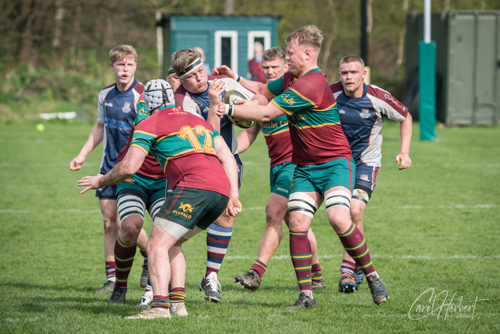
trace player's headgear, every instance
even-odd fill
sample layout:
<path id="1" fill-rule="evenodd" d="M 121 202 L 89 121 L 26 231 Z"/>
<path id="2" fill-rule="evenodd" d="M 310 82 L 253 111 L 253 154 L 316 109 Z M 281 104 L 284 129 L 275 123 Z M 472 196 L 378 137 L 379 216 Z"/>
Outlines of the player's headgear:
<path id="1" fill-rule="evenodd" d="M 174 94 L 171 85 L 166 81 L 162 79 L 155 79 L 147 82 L 144 88 L 143 95 L 147 110 L 149 113 L 163 105 L 163 104 L 174 103 Z"/>

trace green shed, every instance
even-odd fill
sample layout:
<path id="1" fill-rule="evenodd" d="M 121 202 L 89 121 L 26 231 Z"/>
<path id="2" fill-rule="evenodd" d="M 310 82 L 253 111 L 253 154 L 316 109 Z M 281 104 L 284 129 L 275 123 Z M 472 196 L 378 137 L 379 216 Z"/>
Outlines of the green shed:
<path id="1" fill-rule="evenodd" d="M 204 50 L 206 60 L 211 68 L 215 66 L 226 65 L 241 75 L 246 75 L 248 71 L 248 60 L 253 58 L 254 43 L 258 41 L 267 49 L 277 45 L 277 35 L 278 17 L 266 16 L 198 16 L 164 15 L 157 21 L 158 33 L 158 42 L 159 58 L 162 77 L 165 77 L 169 67 L 172 53 L 180 49 L 200 47 Z"/>
<path id="2" fill-rule="evenodd" d="M 453 11 L 433 14 L 431 21 L 432 39 L 436 44 L 436 88 L 437 92 L 436 101 L 436 118 L 447 125 L 491 124 L 500 122 L 500 11 Z M 418 66 L 418 44 L 423 38 L 423 14 L 414 14 L 407 17 L 406 54 L 407 83 L 415 80 L 415 70 Z"/>

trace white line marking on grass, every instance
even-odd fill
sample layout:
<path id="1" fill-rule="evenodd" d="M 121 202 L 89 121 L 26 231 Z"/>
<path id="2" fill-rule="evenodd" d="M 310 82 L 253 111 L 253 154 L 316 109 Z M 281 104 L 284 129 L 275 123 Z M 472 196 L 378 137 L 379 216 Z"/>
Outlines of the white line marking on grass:
<path id="1" fill-rule="evenodd" d="M 90 214 L 99 213 L 102 211 L 98 210 L 89 210 L 73 209 L 69 209 L 67 210 L 51 210 L 44 212 L 47 213 L 71 213 Z M 36 211 L 24 210 L 0 209 L 0 214 L 9 214 L 7 213 L 14 214 L 23 214 L 36 213 L 40 213 L 40 211 Z"/>
<path id="2" fill-rule="evenodd" d="M 4 163 L 0 163 L 0 168 L 23 168 L 44 167 L 59 167 L 63 166 L 68 168 L 68 172 L 69 170 L 69 164 L 68 162 L 64 162 L 42 163 L 16 163 L 2 162 Z M 94 167 L 98 165 L 97 163 L 87 163 L 83 166 L 86 167 Z"/>
<path id="3" fill-rule="evenodd" d="M 481 260 L 496 259 L 500 259 L 500 255 L 486 256 L 464 255 L 438 256 L 416 255 L 403 255 L 399 256 L 387 255 L 372 255 L 371 258 L 390 259 L 404 259 L 427 260 L 431 261 L 442 260 Z M 236 255 L 234 256 L 225 256 L 225 260 L 251 260 L 255 259 L 255 256 L 249 256 L 251 255 L 244 256 Z M 319 258 L 322 259 L 337 258 L 341 258 L 344 256 L 340 253 L 341 254 L 335 254 L 320 255 Z M 274 260 L 281 260 L 290 259 L 290 255 L 279 255 L 271 257 Z"/>

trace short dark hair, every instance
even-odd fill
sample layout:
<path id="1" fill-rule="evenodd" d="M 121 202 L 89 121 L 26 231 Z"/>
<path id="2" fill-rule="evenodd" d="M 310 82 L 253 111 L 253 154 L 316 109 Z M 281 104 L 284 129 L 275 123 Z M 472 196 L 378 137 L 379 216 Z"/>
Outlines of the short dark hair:
<path id="1" fill-rule="evenodd" d="M 362 58 L 359 56 L 352 54 L 350 54 L 345 56 L 340 60 L 339 65 L 339 69 L 341 65 L 345 63 L 358 62 L 359 62 L 364 68 L 365 64 Z"/>
<path id="2" fill-rule="evenodd" d="M 272 47 L 274 48 L 267 49 L 263 54 L 263 61 L 272 61 L 278 58 L 279 59 L 283 59 L 281 60 L 285 61 L 285 53 L 281 48 L 277 47 Z"/>

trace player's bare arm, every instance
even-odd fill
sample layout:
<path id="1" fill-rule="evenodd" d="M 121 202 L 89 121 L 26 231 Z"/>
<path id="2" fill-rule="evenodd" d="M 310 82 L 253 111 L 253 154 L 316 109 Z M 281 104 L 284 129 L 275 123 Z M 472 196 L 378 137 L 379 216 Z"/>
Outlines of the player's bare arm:
<path id="1" fill-rule="evenodd" d="M 80 169 L 89 153 L 102 142 L 104 135 L 104 123 L 96 122 L 89 135 L 86 142 L 77 156 L 70 163 L 70 170 L 76 171 Z"/>
<path id="2" fill-rule="evenodd" d="M 243 130 L 237 137 L 238 146 L 237 153 L 242 153 L 248 149 L 252 144 L 255 140 L 260 130 L 260 125 L 256 122 L 252 127 Z"/>
<path id="3" fill-rule="evenodd" d="M 244 87 L 254 92 L 259 92 L 260 94 L 261 89 L 265 90 L 265 86 L 263 83 L 255 81 L 248 80 L 240 76 L 235 73 L 227 66 L 225 65 L 221 65 L 223 66 L 215 67 L 213 70 L 213 74 L 216 75 L 225 75 L 236 80 Z"/>
<path id="4" fill-rule="evenodd" d="M 286 114 L 272 103 L 268 103 L 266 106 L 246 103 L 240 105 L 236 105 L 232 106 L 220 103 L 217 113 L 219 116 L 228 115 L 243 119 L 266 122 L 264 121 L 270 121 L 275 118 Z"/>
<path id="5" fill-rule="evenodd" d="M 232 216 L 236 216 L 242 210 L 242 206 L 239 200 L 238 179 L 238 175 L 236 162 L 233 155 L 225 142 L 222 138 L 216 138 L 214 141 L 214 146 L 219 160 L 226 173 L 227 177 L 229 181 L 230 189 L 230 198 L 226 210 L 226 215 Z"/>
<path id="6" fill-rule="evenodd" d="M 412 117 L 410 113 L 408 113 L 405 119 L 400 125 L 401 144 L 400 153 L 396 157 L 396 161 L 399 166 L 399 171 L 410 167 L 413 162 L 409 156 L 410 145 L 412 134 Z"/>
<path id="7" fill-rule="evenodd" d="M 135 174 L 141 167 L 147 154 L 137 147 L 130 147 L 127 154 L 122 161 L 117 164 L 105 175 L 100 174 L 96 176 L 86 176 L 78 181 L 78 186 L 87 187 L 79 193 L 83 193 L 82 194 L 92 189 L 97 189 L 106 186 L 117 184 L 125 180 Z"/>

